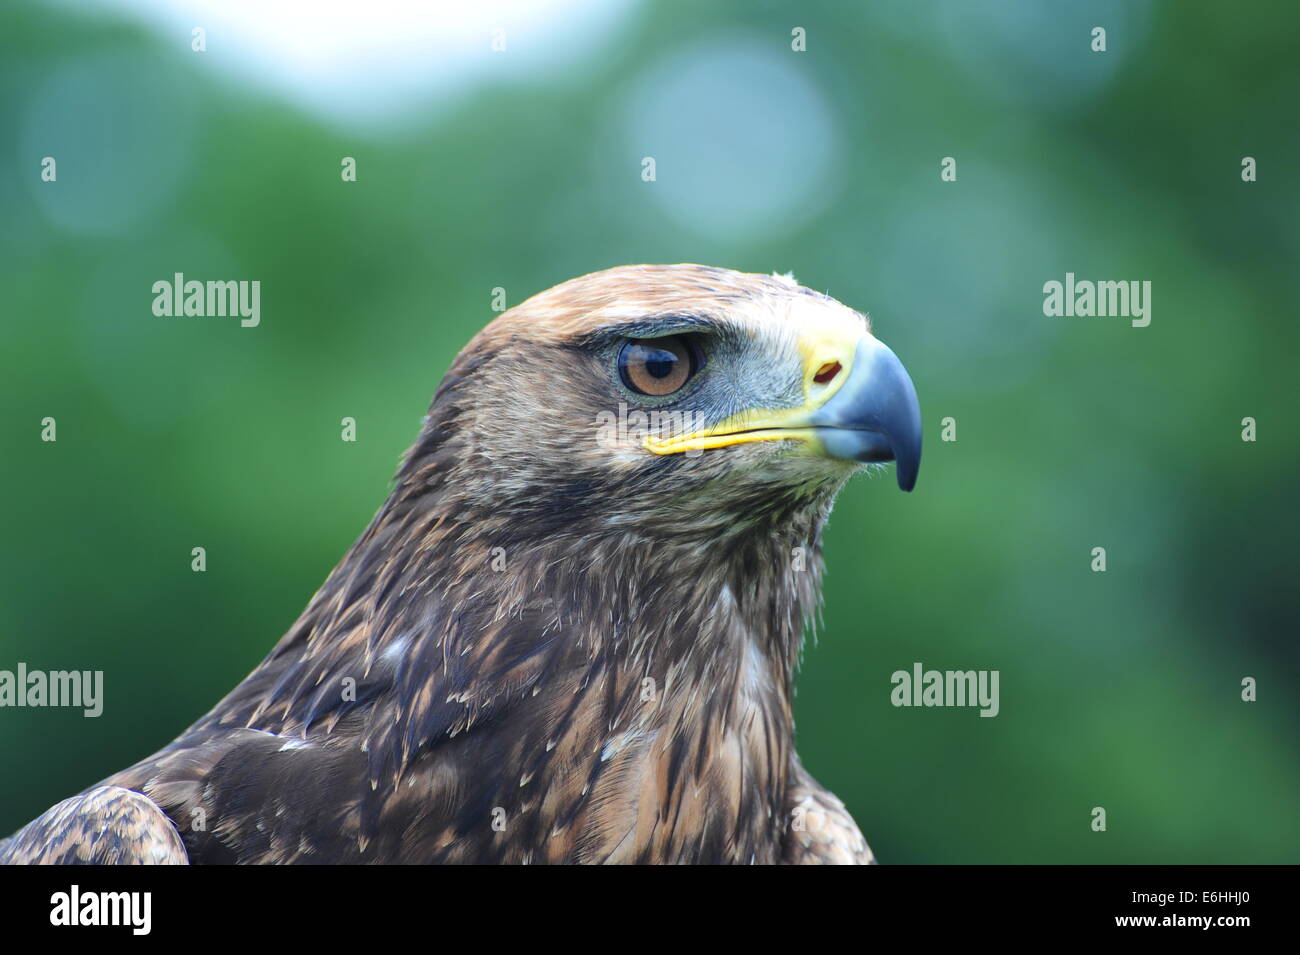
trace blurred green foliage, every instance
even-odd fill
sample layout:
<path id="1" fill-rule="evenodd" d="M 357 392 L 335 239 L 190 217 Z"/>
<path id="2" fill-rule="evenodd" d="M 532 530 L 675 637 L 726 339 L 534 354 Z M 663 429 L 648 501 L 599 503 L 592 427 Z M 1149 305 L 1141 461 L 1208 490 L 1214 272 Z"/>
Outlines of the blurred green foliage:
<path id="1" fill-rule="evenodd" d="M 377 507 L 444 368 L 490 314 L 491 289 L 505 287 L 510 304 L 567 278 L 624 262 L 696 261 L 754 271 L 786 271 L 866 312 L 913 373 L 926 415 L 926 455 L 916 493 L 899 495 L 890 478 L 857 481 L 842 495 L 828 530 L 826 612 L 798 682 L 799 747 L 810 770 L 846 800 L 884 862 L 1295 862 L 1300 848 L 1296 618 L 1298 134 L 1295 5 L 1141 4 L 642 4 L 594 53 L 525 80 L 486 82 L 449 106 L 383 130 L 327 121 L 211 69 L 187 47 L 115 16 L 23 2 L 0 7 L 0 276 L 4 282 L 0 390 L 0 667 L 104 669 L 107 703 L 99 720 L 60 710 L 0 710 L 0 833 L 164 744 L 233 686 L 273 645 Z M 153 317 L 151 284 L 174 274 L 262 281 L 262 326 Z M 1001 713 L 891 707 L 889 675 L 912 665 L 1001 671 Z M 1041 286 L 1070 270 L 1082 278 L 1152 280 L 1153 323 L 1044 317 Z M 746 95 L 716 63 L 738 63 L 776 84 L 774 109 L 745 113 Z M 638 134 L 641 119 L 668 124 L 654 184 L 639 176 L 656 136 Z M 1088 49 L 1093 24 L 1110 24 L 1107 53 Z M 717 191 L 758 169 L 752 196 Z M 41 156 L 58 156 L 58 183 L 39 182 Z M 358 443 L 337 440 L 342 416 L 358 419 Z M 358 157 L 358 182 L 340 181 L 341 156 Z M 190 548 L 207 547 L 208 573 L 190 572 Z M 1242 677 L 1259 679 L 1259 702 L 1240 702 Z M 44 416 L 58 419 L 58 443 L 38 441 Z M 1108 572 L 1090 572 L 1092 547 L 1107 547 Z M 943 156 L 958 159 L 958 182 L 939 181 Z M 791 26 L 807 29 L 807 53 L 790 51 Z M 1092 807 L 1108 809 L 1108 832 L 1089 830 Z M 1258 419 L 1259 441 L 1240 440 L 1242 417 Z M 1240 180 L 1245 155 L 1258 158 L 1258 182 Z M 957 419 L 958 441 L 938 440 L 946 416 Z"/>

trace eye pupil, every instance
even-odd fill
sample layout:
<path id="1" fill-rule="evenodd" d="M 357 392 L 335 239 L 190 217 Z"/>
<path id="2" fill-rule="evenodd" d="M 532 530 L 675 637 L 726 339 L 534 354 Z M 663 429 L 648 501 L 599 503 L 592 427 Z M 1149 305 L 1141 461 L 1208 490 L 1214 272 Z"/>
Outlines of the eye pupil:
<path id="1" fill-rule="evenodd" d="M 625 386 L 636 393 L 656 397 L 667 396 L 679 390 L 699 368 L 699 350 L 679 336 L 663 339 L 627 341 L 618 353 L 618 370 Z"/>
<path id="2" fill-rule="evenodd" d="M 671 374 L 678 359 L 672 353 L 661 351 L 654 351 L 645 359 L 645 369 L 651 376 L 661 379 Z"/>

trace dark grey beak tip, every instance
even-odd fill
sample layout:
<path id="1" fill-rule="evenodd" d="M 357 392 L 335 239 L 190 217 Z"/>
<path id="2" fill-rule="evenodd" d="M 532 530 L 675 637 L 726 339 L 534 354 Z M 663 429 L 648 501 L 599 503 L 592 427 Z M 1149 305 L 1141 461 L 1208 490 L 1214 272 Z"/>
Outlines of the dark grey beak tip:
<path id="1" fill-rule="evenodd" d="M 911 492 L 915 487 L 919 472 L 919 463 L 920 451 L 918 443 L 913 456 L 903 457 L 896 455 L 896 475 L 899 488 L 905 492 Z"/>
<path id="2" fill-rule="evenodd" d="M 905 388 L 900 388 L 902 406 L 894 417 L 895 423 L 889 436 L 896 466 L 896 476 L 900 489 L 906 492 L 913 491 L 918 478 L 922 446 L 922 425 L 918 400 L 910 379 L 900 363 L 897 368 L 905 382 Z"/>

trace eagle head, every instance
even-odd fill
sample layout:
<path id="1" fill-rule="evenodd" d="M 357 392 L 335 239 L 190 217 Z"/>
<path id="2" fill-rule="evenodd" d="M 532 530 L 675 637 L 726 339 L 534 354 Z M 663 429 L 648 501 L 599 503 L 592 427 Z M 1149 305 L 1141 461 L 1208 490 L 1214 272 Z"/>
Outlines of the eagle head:
<path id="1" fill-rule="evenodd" d="M 921 445 L 920 407 L 910 377 L 892 351 L 873 336 L 866 316 L 785 276 L 748 274 L 700 265 L 623 266 L 573 279 L 530 298 L 494 320 L 462 350 L 439 390 L 419 442 L 411 450 L 399 480 L 418 493 L 432 482 L 443 488 L 437 508 L 476 514 L 505 540 L 546 537 L 591 538 L 614 532 L 626 540 L 707 543 L 748 531 L 767 532 L 806 515 L 823 518 L 837 490 L 865 464 L 895 460 L 899 487 L 910 492 L 917 478 Z"/>

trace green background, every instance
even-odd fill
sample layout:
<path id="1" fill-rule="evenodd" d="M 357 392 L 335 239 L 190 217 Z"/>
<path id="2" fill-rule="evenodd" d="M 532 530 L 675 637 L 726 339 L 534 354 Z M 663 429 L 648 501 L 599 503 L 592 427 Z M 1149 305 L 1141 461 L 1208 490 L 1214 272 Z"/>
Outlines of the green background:
<path id="1" fill-rule="evenodd" d="M 490 313 L 491 289 L 504 286 L 510 304 L 567 278 L 620 263 L 694 261 L 752 271 L 785 271 L 873 316 L 877 332 L 907 363 L 922 399 L 927 443 L 917 491 L 900 495 L 890 475 L 856 481 L 842 494 L 828 530 L 825 622 L 805 653 L 797 700 L 799 747 L 808 768 L 847 802 L 883 862 L 1295 862 L 1300 844 L 1296 620 L 1298 133 L 1295 5 L 1177 3 L 640 4 L 597 43 L 563 48 L 531 75 L 490 77 L 440 106 L 375 123 L 334 120 L 240 79 L 219 34 L 195 55 L 186 29 L 167 34 L 116 14 L 18 2 L 0 6 L 0 310 L 0 667 L 104 669 L 106 711 L 0 710 L 0 833 L 164 744 L 239 681 L 273 645 L 373 513 L 445 367 Z M 195 278 L 261 280 L 263 323 L 153 317 L 151 284 L 180 270 Z M 917 662 L 940 669 L 999 669 L 1002 713 L 891 707 L 889 674 Z M 1042 285 L 1070 271 L 1082 278 L 1152 281 L 1152 321 L 1044 317 Z M 341 182 L 340 157 L 357 157 L 359 181 Z M 357 418 L 359 441 L 339 441 L 341 417 Z M 44 155 L 58 158 L 58 182 L 39 181 Z M 1089 49 L 1092 26 L 1108 27 L 1108 51 Z M 44 416 L 58 419 L 58 443 L 39 441 Z M 190 572 L 193 546 L 207 547 L 208 572 Z M 1240 701 L 1244 676 L 1259 680 L 1259 702 Z M 958 181 L 940 182 L 942 157 L 958 159 Z M 790 51 L 791 27 L 807 29 L 807 53 Z M 1258 159 L 1258 182 L 1241 181 L 1242 156 Z M 1258 419 L 1258 442 L 1241 441 L 1242 417 Z M 1108 831 L 1090 831 L 1092 807 L 1106 807 Z M 939 441 L 941 418 L 956 418 L 957 441 Z M 640 180 L 644 155 L 657 157 L 657 182 Z M 1106 573 L 1089 570 L 1094 546 L 1108 552 Z"/>

